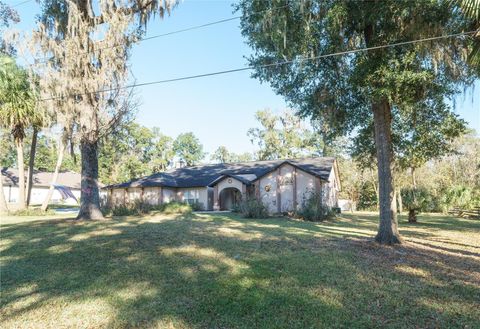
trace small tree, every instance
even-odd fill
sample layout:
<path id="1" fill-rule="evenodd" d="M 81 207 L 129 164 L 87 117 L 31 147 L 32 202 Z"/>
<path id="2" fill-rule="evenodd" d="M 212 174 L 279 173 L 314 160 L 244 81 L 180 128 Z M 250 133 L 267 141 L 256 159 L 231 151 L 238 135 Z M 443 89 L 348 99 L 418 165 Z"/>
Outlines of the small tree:
<path id="1" fill-rule="evenodd" d="M 48 60 L 38 62 L 36 68 L 38 72 L 44 93 L 43 98 L 49 107 L 65 115 L 69 122 L 64 127 L 68 129 L 73 128 L 77 133 L 80 147 L 82 171 L 81 190 L 81 205 L 77 219 L 101 219 L 98 179 L 98 154 L 99 140 L 119 123 L 124 115 L 129 111 L 128 101 L 130 94 L 123 89 L 128 80 L 128 65 L 129 51 L 145 30 L 146 25 L 151 16 L 157 13 L 162 17 L 178 2 L 174 0 L 130 0 L 120 1 L 100 0 L 95 2 L 91 0 L 48 0 L 43 3 L 43 11 L 39 18 L 39 27 L 33 34 L 32 50 L 39 50 Z"/>
<path id="2" fill-rule="evenodd" d="M 192 166 L 196 164 L 204 158 L 205 154 L 203 150 L 203 146 L 198 139 L 192 132 L 180 134 L 173 143 L 173 148 L 176 154 L 180 160 L 184 162 L 188 166 Z"/>
<path id="3" fill-rule="evenodd" d="M 25 177 L 24 158 L 24 141 L 26 129 L 42 121 L 43 114 L 36 105 L 36 95 L 31 86 L 27 72 L 16 65 L 13 59 L 3 56 L 0 59 L 0 123 L 6 128 L 10 129 L 14 140 L 17 152 L 18 180 L 19 192 L 18 199 L 19 209 L 24 209 L 26 205 Z"/>
<path id="4" fill-rule="evenodd" d="M 422 211 L 427 211 L 431 202 L 431 198 L 429 192 L 425 188 L 421 188 L 415 187 L 417 188 L 407 188 L 401 190 L 402 196 L 402 201 L 405 206 L 408 210 L 408 222 L 413 223 L 417 223 L 417 214 Z"/>
<path id="5" fill-rule="evenodd" d="M 211 156 L 211 160 L 212 160 L 218 163 L 228 163 L 232 162 L 233 158 L 231 154 L 225 146 L 219 146 L 215 151 L 213 155 Z"/>
<path id="6" fill-rule="evenodd" d="M 320 146 L 320 142 L 319 135 L 306 128 L 303 122 L 289 110 L 279 115 L 274 114 L 273 112 L 267 109 L 262 111 L 257 111 L 255 117 L 262 127 L 249 129 L 247 134 L 253 144 L 257 144 L 259 148 L 257 155 L 258 160 L 268 160 L 290 158 L 319 154 Z"/>
<path id="7" fill-rule="evenodd" d="M 153 132 L 155 136 L 155 141 L 154 146 L 152 152 L 152 171 L 157 172 L 166 171 L 169 167 L 173 161 L 175 154 L 173 146 L 173 139 L 169 136 L 162 134 L 157 128 L 153 128 Z"/>

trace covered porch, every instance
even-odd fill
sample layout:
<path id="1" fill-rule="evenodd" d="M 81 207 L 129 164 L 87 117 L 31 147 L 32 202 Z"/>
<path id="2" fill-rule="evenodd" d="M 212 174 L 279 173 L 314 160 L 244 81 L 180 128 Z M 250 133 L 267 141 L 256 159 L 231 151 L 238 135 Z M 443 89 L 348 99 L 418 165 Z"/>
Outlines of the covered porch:
<path id="1" fill-rule="evenodd" d="M 251 192 L 251 182 L 247 179 L 242 177 L 238 177 L 233 175 L 224 175 L 211 184 L 213 188 L 213 210 L 221 210 L 222 211 L 235 209 L 235 207 L 239 206 L 241 201 L 248 196 Z"/>

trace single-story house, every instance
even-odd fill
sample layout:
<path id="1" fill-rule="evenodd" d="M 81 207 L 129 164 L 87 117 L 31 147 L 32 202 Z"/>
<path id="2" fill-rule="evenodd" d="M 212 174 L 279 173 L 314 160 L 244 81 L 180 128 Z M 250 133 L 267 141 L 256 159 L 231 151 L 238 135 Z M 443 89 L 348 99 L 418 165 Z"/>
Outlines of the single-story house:
<path id="1" fill-rule="evenodd" d="M 211 164 L 179 168 L 132 180 L 128 182 L 106 186 L 108 204 L 113 207 L 124 205 L 138 201 L 154 205 L 175 201 L 200 204 L 206 210 L 231 210 L 242 198 L 250 197 L 259 199 L 266 205 L 271 213 L 277 213 L 291 211 L 297 209 L 311 192 L 321 193 L 324 204 L 329 207 L 338 207 L 338 193 L 341 188 L 336 158 L 326 157 L 316 158 L 279 160 L 269 161 L 256 161 L 241 163 L 233 163 Z"/>
<path id="2" fill-rule="evenodd" d="M 55 203 L 76 204 L 80 201 L 81 187 L 81 174 L 71 171 L 60 171 L 57 180 L 55 187 L 50 203 Z M 33 174 L 33 184 L 31 194 L 30 204 L 41 204 L 44 200 L 48 192 L 51 182 L 52 182 L 53 172 L 39 171 L 35 170 Z M 1 168 L 1 176 L 3 184 L 4 193 L 7 203 L 17 203 L 19 194 L 18 177 L 18 169 L 12 168 Z M 27 173 L 25 173 L 25 180 L 27 180 Z M 73 194 L 69 196 L 69 191 Z"/>

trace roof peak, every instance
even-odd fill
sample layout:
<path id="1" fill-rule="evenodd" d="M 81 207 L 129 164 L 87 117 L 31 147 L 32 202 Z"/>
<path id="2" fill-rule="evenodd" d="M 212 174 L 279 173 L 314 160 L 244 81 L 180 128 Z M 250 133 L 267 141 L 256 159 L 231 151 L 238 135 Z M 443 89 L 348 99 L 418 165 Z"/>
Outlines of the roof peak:
<path id="1" fill-rule="evenodd" d="M 146 176 L 134 179 L 123 183 L 113 184 L 107 187 L 114 188 L 143 187 L 154 187 L 159 186 L 175 188 L 209 186 L 213 181 L 226 174 L 231 175 L 252 174 L 259 178 L 286 163 L 298 168 L 310 174 L 321 178 L 327 180 L 334 163 L 335 157 L 312 157 L 310 158 L 297 158 L 241 162 L 235 163 L 223 163 L 199 165 L 172 169 L 164 172 L 159 172 Z"/>

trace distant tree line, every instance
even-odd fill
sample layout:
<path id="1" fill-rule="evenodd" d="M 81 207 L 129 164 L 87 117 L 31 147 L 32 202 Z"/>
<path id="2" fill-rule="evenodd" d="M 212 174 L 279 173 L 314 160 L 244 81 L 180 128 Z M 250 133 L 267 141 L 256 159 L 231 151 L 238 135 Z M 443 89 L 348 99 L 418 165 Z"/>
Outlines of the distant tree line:
<path id="1" fill-rule="evenodd" d="M 412 176 L 412 168 L 397 165 L 394 171 L 398 211 L 405 211 L 409 213 L 409 220 L 415 222 L 418 212 L 446 212 L 455 207 L 470 209 L 474 207 L 480 207 L 480 137 L 471 130 L 449 141 L 445 145 L 450 151 L 440 156 L 423 161 L 415 168 Z M 355 205 L 357 210 L 370 210 L 374 211 L 378 209 L 378 179 L 375 173 L 376 167 L 374 161 L 368 165 L 366 160 L 357 156 L 339 156 L 339 165 L 342 188 L 340 198 L 351 200 Z"/>
<path id="2" fill-rule="evenodd" d="M 200 140 L 191 132 L 179 134 L 176 138 L 164 135 L 158 127 L 149 128 L 134 122 L 132 117 L 119 125 L 109 134 L 104 135 L 99 141 L 98 165 L 99 169 L 99 180 L 105 184 L 121 182 L 167 170 L 177 166 L 191 166 L 206 162 L 223 163 L 236 163 L 257 160 L 268 160 L 306 156 L 316 156 L 321 155 L 322 142 L 313 129 L 306 127 L 305 123 L 294 116 L 291 111 L 285 111 L 277 115 L 269 110 L 263 110 L 255 113 L 260 127 L 250 129 L 247 134 L 253 144 L 258 147 L 258 151 L 254 153 L 247 152 L 238 154 L 230 151 L 226 146 L 220 146 L 208 157 Z M 59 151 L 61 134 L 53 128 L 36 132 L 36 153 L 33 169 L 53 172 L 56 167 Z M 0 162 L 1 167 L 18 167 L 17 156 L 13 137 L 9 130 L 2 128 L 0 132 L 0 144 L 2 151 Z M 67 141 L 60 169 L 79 172 L 81 168 L 79 161 L 80 155 L 79 146 L 73 141 Z M 23 157 L 24 165 L 28 166 L 34 130 L 30 128 L 25 130 Z"/>

